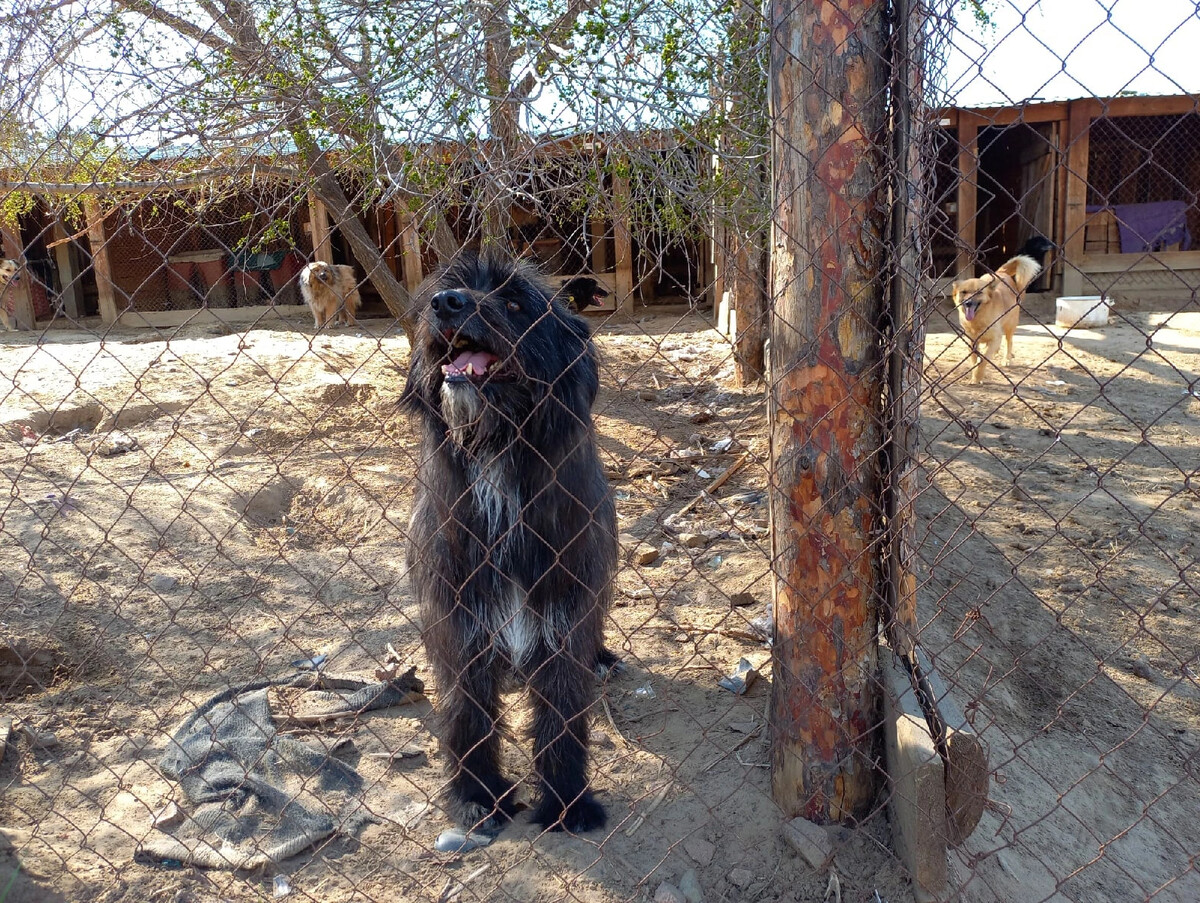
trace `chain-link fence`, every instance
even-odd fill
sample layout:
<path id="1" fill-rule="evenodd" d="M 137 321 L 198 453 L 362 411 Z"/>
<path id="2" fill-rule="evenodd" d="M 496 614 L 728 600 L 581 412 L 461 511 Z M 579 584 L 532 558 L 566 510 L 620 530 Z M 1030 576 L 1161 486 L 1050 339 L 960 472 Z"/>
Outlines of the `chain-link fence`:
<path id="1" fill-rule="evenodd" d="M 1200 105 L 1186 60 L 1200 30 L 1194 4 L 966 2 L 558 4 L 169 3 L 14 3 L 6 11 L 0 174 L 4 332 L 0 371 L 0 900 L 830 900 L 1199 900 L 1196 504 L 1199 500 Z"/>

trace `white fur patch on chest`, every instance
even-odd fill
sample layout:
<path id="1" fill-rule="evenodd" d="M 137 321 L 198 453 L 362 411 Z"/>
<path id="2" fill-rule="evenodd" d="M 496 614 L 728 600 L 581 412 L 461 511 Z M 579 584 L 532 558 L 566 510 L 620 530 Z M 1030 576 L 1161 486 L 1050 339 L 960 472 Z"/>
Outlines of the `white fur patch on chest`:
<path id="1" fill-rule="evenodd" d="M 499 541 L 515 524 L 521 508 L 516 484 L 506 466 L 501 463 L 494 462 L 484 467 L 471 463 L 468 473 L 474 503 L 486 521 L 488 528 L 488 537 L 482 537 L 486 541 Z M 492 549 L 493 556 L 500 550 Z"/>

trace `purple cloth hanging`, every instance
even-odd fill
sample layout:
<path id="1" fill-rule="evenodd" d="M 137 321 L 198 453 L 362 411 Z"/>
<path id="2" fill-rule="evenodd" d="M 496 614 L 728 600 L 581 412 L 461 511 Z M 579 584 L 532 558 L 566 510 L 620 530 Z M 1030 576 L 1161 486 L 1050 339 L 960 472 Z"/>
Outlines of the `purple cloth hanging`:
<path id="1" fill-rule="evenodd" d="M 1108 207 L 1089 205 L 1086 209 L 1088 213 L 1111 210 L 1117 219 L 1122 253 L 1143 253 L 1161 249 L 1178 241 L 1180 250 L 1190 250 L 1192 240 L 1187 225 L 1188 204 L 1183 201 L 1162 201 L 1138 204 L 1115 205 Z"/>

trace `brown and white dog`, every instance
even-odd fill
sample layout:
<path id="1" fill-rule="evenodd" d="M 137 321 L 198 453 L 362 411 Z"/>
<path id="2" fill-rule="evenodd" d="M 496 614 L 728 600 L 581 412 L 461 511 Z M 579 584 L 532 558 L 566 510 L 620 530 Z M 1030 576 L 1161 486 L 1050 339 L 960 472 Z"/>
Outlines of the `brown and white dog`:
<path id="1" fill-rule="evenodd" d="M 320 328 L 333 320 L 335 324 L 356 325 L 355 315 L 361 303 L 356 277 L 352 265 L 334 265 L 318 261 L 306 265 L 300 273 L 299 280 L 302 298 L 313 313 L 315 327 Z"/>
<path id="2" fill-rule="evenodd" d="M 1005 366 L 1011 365 L 1013 359 L 1012 344 L 1020 313 L 1020 296 L 1041 270 L 1041 265 L 1031 257 L 1019 255 L 1009 260 L 993 274 L 986 274 L 977 278 L 954 282 L 951 287 L 961 326 L 971 345 L 970 361 L 974 369 L 970 379 L 971 384 L 981 384 L 985 366 L 998 349 L 1001 334 L 1006 342 Z"/>
<path id="3" fill-rule="evenodd" d="M 19 261 L 7 258 L 0 259 L 0 320 L 6 330 L 13 330 L 18 328 L 15 319 L 15 298 L 11 292 L 6 291 L 10 285 L 15 285 L 19 284 L 21 277 Z"/>

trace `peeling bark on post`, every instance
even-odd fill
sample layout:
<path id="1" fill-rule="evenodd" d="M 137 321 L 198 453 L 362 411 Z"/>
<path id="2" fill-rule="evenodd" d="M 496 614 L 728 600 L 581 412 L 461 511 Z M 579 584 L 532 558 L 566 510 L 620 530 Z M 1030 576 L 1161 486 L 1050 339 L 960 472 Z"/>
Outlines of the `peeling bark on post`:
<path id="1" fill-rule="evenodd" d="M 878 721 L 876 676 L 878 473 L 882 377 L 877 340 L 885 283 L 883 245 L 886 186 L 882 163 L 887 121 L 884 56 L 886 3 L 881 0 L 771 0 L 770 85 L 774 190 L 771 280 L 773 299 L 771 421 L 773 477 L 772 506 L 776 628 L 771 709 L 773 796 L 786 814 L 839 822 L 862 814 L 874 796 L 873 729 Z"/>

